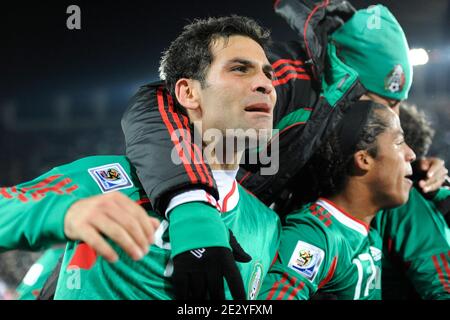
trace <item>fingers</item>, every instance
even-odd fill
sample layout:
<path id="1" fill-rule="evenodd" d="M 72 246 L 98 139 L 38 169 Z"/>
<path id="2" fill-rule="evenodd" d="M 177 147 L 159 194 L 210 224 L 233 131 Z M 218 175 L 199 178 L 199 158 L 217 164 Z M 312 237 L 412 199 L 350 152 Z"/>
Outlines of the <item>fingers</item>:
<path id="1" fill-rule="evenodd" d="M 114 201 L 110 202 L 105 209 L 106 215 L 123 229 L 133 243 L 133 245 L 137 245 L 142 253 L 145 254 L 148 252 L 150 244 L 150 233 L 153 228 L 144 209 L 125 196 L 115 198 Z"/>
<path id="2" fill-rule="evenodd" d="M 126 252 L 131 257 L 136 260 L 140 259 L 148 252 L 150 245 L 154 240 L 153 235 L 159 224 L 158 220 L 154 218 L 150 218 L 145 210 L 135 202 L 119 192 L 114 193 L 105 194 L 77 201 L 69 209 L 66 215 L 64 223 L 64 230 L 67 237 L 72 240 L 79 240 L 87 243 L 85 230 L 90 230 L 89 234 L 89 240 L 92 241 L 92 233 L 97 231 L 96 242 L 102 251 L 99 255 L 107 255 L 108 259 L 113 259 L 114 257 L 110 250 L 99 241 L 99 236 L 107 244 L 102 236 L 108 237 Z"/>
<path id="3" fill-rule="evenodd" d="M 192 289 L 191 295 L 188 299 L 199 300 L 205 300 L 206 296 L 207 284 L 206 276 L 203 272 L 199 272 L 195 273 L 195 272 L 190 274 L 190 285 Z"/>
<path id="4" fill-rule="evenodd" d="M 437 190 L 439 188 L 442 186 L 445 180 L 448 173 L 447 167 L 445 169 L 445 162 L 439 159 L 434 159 L 431 164 L 429 169 L 427 172 L 427 178 L 420 181 L 419 185 L 425 193 Z"/>
<path id="5" fill-rule="evenodd" d="M 150 221 L 151 229 L 152 229 L 151 232 L 149 239 L 150 243 L 153 244 L 154 242 L 154 235 L 156 231 L 159 227 L 160 225 L 160 221 L 157 219 L 152 217 L 148 217 L 149 221 Z"/>
<path id="6" fill-rule="evenodd" d="M 222 275 L 217 272 L 208 272 L 207 275 L 209 299 L 214 300 L 225 300 L 224 285 L 224 279 Z"/>
<path id="7" fill-rule="evenodd" d="M 236 261 L 239 262 L 247 263 L 251 261 L 252 257 L 246 253 L 242 247 L 240 245 L 232 232 L 230 228 L 229 230 L 230 236 L 230 241 L 229 241 L 231 249 L 232 249 L 233 256 Z"/>
<path id="8" fill-rule="evenodd" d="M 151 242 L 152 244 L 153 235 L 159 224 L 158 219 L 150 218 L 145 210 L 139 205 L 121 193 L 117 193 L 117 197 L 115 203 L 121 207 L 131 217 L 133 217 L 141 228 L 145 238 L 147 247 Z M 126 221 L 123 222 L 126 223 Z"/>
<path id="9" fill-rule="evenodd" d="M 101 256 L 109 262 L 113 263 L 118 260 L 118 255 L 102 236 L 98 232 L 98 231 L 93 228 L 85 228 L 82 232 L 81 238 L 83 238 L 83 242 L 90 246 L 99 256 Z"/>
<path id="10" fill-rule="evenodd" d="M 123 226 L 112 219 L 106 215 L 103 215 L 94 220 L 93 219 L 91 226 L 95 228 L 99 233 L 110 239 L 126 252 L 129 256 L 135 260 L 141 259 L 147 252 L 146 250 L 145 253 L 139 245 L 126 230 Z"/>
<path id="11" fill-rule="evenodd" d="M 445 180 L 448 171 L 445 167 L 445 163 L 442 159 L 431 157 L 433 158 L 428 158 L 419 160 L 420 162 L 420 169 L 426 172 L 426 179 L 419 181 L 419 185 L 422 189 L 424 193 L 426 193 L 434 191 L 441 187 Z"/>
<path id="12" fill-rule="evenodd" d="M 231 264 L 225 268 L 224 269 L 225 274 L 224 275 L 229 287 L 230 291 L 231 294 L 234 300 L 246 300 L 246 295 L 244 286 L 241 274 L 238 269 L 236 264 L 234 261 L 230 261 Z"/>
<path id="13" fill-rule="evenodd" d="M 448 172 L 448 171 L 445 167 L 445 163 L 444 161 L 440 159 L 434 158 L 432 162 L 431 161 L 430 166 L 427 172 L 427 177 L 431 178 L 431 177 L 443 175 L 445 176 Z"/>
<path id="14" fill-rule="evenodd" d="M 189 287 L 189 274 L 183 271 L 174 270 L 174 273 L 172 277 L 173 283 L 173 287 L 175 295 L 176 300 L 186 300 L 188 299 Z"/>
<path id="15" fill-rule="evenodd" d="M 431 164 L 431 160 L 430 159 L 432 158 L 428 158 L 426 159 L 422 159 L 418 160 L 420 163 L 420 169 L 425 172 L 429 170 Z"/>

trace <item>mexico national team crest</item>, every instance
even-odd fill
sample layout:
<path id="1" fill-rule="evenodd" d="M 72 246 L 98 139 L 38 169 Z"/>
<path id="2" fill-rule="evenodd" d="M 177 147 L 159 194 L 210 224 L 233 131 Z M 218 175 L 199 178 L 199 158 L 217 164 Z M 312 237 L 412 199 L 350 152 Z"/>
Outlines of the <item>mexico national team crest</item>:
<path id="1" fill-rule="evenodd" d="M 399 92 L 403 89 L 405 82 L 405 76 L 404 71 L 401 65 L 396 65 L 393 70 L 389 73 L 385 80 L 385 89 L 390 92 L 393 93 Z"/>
<path id="2" fill-rule="evenodd" d="M 115 164 L 111 164 L 100 167 L 88 169 L 89 173 L 99 186 L 102 192 L 106 193 L 123 189 L 128 188 L 134 186 L 131 180 L 128 176 L 125 171 L 120 164 L 116 163 Z"/>
<path id="3" fill-rule="evenodd" d="M 253 269 L 250 281 L 248 288 L 248 299 L 250 300 L 254 300 L 257 298 L 262 282 L 263 271 L 263 267 L 261 263 L 257 262 L 259 263 L 256 263 Z"/>
<path id="4" fill-rule="evenodd" d="M 298 241 L 295 249 L 292 255 L 288 266 L 295 271 L 309 280 L 313 281 L 324 258 L 324 251 L 317 247 L 302 241 Z"/>

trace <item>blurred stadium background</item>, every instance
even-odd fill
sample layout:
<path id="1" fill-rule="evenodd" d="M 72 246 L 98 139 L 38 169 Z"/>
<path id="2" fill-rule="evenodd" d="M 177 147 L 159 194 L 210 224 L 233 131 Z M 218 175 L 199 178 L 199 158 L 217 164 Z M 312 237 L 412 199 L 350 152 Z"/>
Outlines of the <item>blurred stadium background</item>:
<path id="1" fill-rule="evenodd" d="M 119 121 L 128 101 L 140 85 L 158 79 L 157 71 L 159 56 L 186 22 L 197 17 L 224 15 L 233 13 L 251 16 L 271 30 L 275 40 L 288 40 L 296 37 L 283 20 L 272 12 L 272 1 L 248 0 L 209 1 L 205 0 L 171 1 L 97 1 L 60 1 L 53 5 L 30 1 L 4 4 L 0 13 L 0 25 L 3 36 L 0 58 L 0 186 L 10 186 L 37 176 L 55 166 L 94 154 L 123 154 L 125 149 Z M 411 48 L 423 48 L 428 55 L 428 63 L 414 67 L 414 82 L 409 101 L 424 110 L 436 130 L 436 135 L 430 153 L 450 162 L 450 32 L 450 0 L 371 1 L 351 0 L 356 9 L 380 2 L 389 7 L 405 30 Z M 0 300 L 7 287 L 15 288 L 39 253 L 14 252 L 0 254 Z M 66 9 L 72 3 L 81 7 L 82 30 L 73 31 L 66 29 Z"/>

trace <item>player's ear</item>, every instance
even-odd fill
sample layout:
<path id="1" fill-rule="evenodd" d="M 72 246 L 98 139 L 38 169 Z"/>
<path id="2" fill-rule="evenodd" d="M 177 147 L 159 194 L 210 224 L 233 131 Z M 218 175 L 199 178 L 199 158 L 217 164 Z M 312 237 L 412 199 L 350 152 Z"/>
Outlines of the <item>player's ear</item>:
<path id="1" fill-rule="evenodd" d="M 190 116 L 193 115 L 201 116 L 200 99 L 200 94 L 199 89 L 200 83 L 196 80 L 184 78 L 178 80 L 175 86 L 175 92 L 176 98 L 181 106 L 185 108 Z"/>
<path id="2" fill-rule="evenodd" d="M 353 156 L 354 164 L 356 169 L 362 171 L 368 171 L 372 168 L 374 161 L 373 157 L 369 154 L 367 150 L 358 150 Z"/>

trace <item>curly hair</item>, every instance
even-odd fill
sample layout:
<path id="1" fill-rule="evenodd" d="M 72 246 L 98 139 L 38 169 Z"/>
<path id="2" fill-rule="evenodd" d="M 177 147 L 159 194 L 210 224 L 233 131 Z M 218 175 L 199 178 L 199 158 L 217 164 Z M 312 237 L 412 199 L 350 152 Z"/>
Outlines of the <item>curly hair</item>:
<path id="1" fill-rule="evenodd" d="M 167 51 L 164 52 L 160 63 L 160 78 L 165 81 L 169 92 L 174 95 L 176 81 L 182 78 L 194 79 L 199 81 L 204 88 L 207 71 L 213 60 L 213 55 L 211 51 L 211 44 L 216 40 L 222 38 L 226 40 L 231 36 L 238 35 L 246 36 L 252 39 L 262 46 L 265 51 L 270 41 L 270 32 L 262 27 L 255 21 L 247 17 L 234 15 L 225 17 L 202 19 L 198 19 L 190 24 L 185 26 L 183 31 L 171 44 Z"/>
<path id="2" fill-rule="evenodd" d="M 400 106 L 400 119 L 401 125 L 404 131 L 406 144 L 407 143 L 415 153 L 418 159 L 422 158 L 426 156 L 431 145 L 435 132 L 433 128 L 432 130 L 431 124 L 427 119 L 424 112 L 418 110 L 416 106 L 403 103 Z"/>
<path id="3" fill-rule="evenodd" d="M 303 172 L 302 179 L 307 179 L 308 183 L 308 189 L 296 190 L 297 197 L 301 197 L 301 202 L 306 202 L 315 201 L 319 196 L 328 197 L 336 194 L 344 189 L 349 178 L 354 172 L 353 157 L 355 152 L 362 150 L 366 150 L 372 157 L 376 158 L 378 153 L 377 137 L 387 129 L 389 125 L 382 113 L 388 109 L 384 106 L 374 103 L 368 115 L 367 120 L 358 137 L 353 153 L 349 154 L 344 154 L 342 144 L 339 138 L 336 130 L 330 133 L 329 137 L 325 140 L 307 163 Z M 303 196 L 298 194 L 303 192 Z"/>

